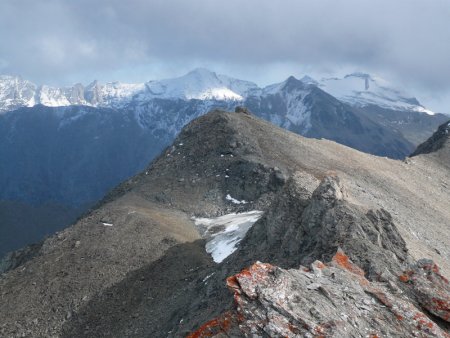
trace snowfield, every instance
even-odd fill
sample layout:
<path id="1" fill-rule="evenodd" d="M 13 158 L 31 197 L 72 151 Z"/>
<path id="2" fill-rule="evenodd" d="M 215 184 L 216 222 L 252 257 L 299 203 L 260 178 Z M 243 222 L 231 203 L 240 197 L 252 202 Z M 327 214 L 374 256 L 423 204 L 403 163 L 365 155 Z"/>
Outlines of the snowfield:
<path id="1" fill-rule="evenodd" d="M 247 232 L 262 215 L 262 211 L 256 210 L 242 213 L 233 213 L 214 218 L 194 218 L 195 224 L 204 238 L 207 240 L 206 246 L 206 250 L 212 257 L 215 262 L 220 263 L 237 249 L 239 243 L 243 239 Z"/>

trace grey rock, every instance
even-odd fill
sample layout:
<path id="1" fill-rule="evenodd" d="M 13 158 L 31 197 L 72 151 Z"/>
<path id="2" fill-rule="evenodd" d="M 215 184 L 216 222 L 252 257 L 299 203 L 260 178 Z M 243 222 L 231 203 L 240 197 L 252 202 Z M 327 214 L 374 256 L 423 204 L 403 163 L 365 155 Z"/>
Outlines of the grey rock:
<path id="1" fill-rule="evenodd" d="M 380 279 L 384 275 L 400 271 L 402 266 L 409 261 L 406 245 L 393 222 L 390 214 L 384 210 L 371 210 L 367 212 L 347 200 L 347 194 L 338 177 L 326 177 L 311 195 L 302 188 L 302 184 L 294 179 L 290 179 L 271 207 L 261 220 L 254 225 L 243 242 L 241 250 L 235 254 L 236 260 L 240 257 L 246 257 L 246 261 L 239 264 L 248 265 L 252 260 L 260 259 L 285 267 L 293 267 L 299 264 L 309 264 L 318 259 L 326 261 L 330 260 L 338 248 L 342 248 L 351 258 L 367 272 L 370 279 Z"/>
<path id="2" fill-rule="evenodd" d="M 349 260 L 341 250 L 328 265 L 318 261 L 312 264 L 324 272 L 319 277 L 310 271 L 314 267 L 285 270 L 275 266 L 257 262 L 247 269 L 227 279 L 227 285 L 234 294 L 235 309 L 220 316 L 208 325 L 203 326 L 191 335 L 219 337 L 233 333 L 233 337 L 315 337 L 319 336 L 334 337 L 402 337 L 409 336 L 432 337 L 448 337 L 448 333 L 431 320 L 428 316 L 407 299 L 399 298 L 390 294 L 383 285 L 370 282 L 357 272 L 361 270 Z M 227 326 L 223 325 L 227 321 Z"/>

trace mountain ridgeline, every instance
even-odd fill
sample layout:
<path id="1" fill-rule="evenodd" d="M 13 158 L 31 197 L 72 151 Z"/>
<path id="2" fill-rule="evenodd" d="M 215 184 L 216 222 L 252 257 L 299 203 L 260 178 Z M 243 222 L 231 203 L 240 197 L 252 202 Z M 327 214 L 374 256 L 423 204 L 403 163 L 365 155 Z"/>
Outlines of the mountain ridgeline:
<path id="1" fill-rule="evenodd" d="M 164 151 L 138 174 L 121 183 L 87 214 L 71 226 L 45 240 L 39 247 L 15 256 L 21 266 L 4 273 L 0 279 L 0 336 L 75 337 L 198 337 L 249 336 L 252 332 L 262 336 L 312 336 L 321 334 L 333 337 L 387 336 L 447 337 L 449 330 L 449 285 L 444 276 L 450 273 L 449 249 L 450 195 L 449 168 L 450 157 L 439 151 L 415 156 L 401 161 L 370 155 L 328 140 L 302 137 L 250 114 L 243 108 L 234 113 L 215 110 L 190 122 Z M 219 217 L 258 211 L 260 216 L 239 241 L 229 235 L 242 225 L 224 225 L 216 230 L 212 239 L 225 234 L 225 244 L 234 247 L 221 262 L 213 260 L 209 250 L 211 237 L 202 237 L 205 228 Z"/>
<path id="2" fill-rule="evenodd" d="M 306 77 L 301 80 L 291 77 L 283 82 L 262 88 L 251 82 L 231 78 L 202 69 L 197 69 L 179 78 L 136 84 L 109 83 L 105 84 L 94 82 L 87 86 L 79 84 L 65 88 L 39 86 L 16 77 L 0 76 L 0 154 L 3 160 L 0 164 L 0 183 L 3 188 L 0 194 L 0 255 L 35 241 L 71 223 L 116 185 L 137 173 L 160 152 L 171 143 L 185 125 L 214 108 L 233 110 L 238 105 L 247 107 L 253 114 L 288 130 L 307 137 L 328 139 L 367 153 L 399 159 L 411 154 L 417 145 L 431 135 L 438 126 L 449 118 L 444 115 L 429 112 L 415 99 L 378 85 L 378 79 L 355 74 L 343 79 L 329 79 L 318 82 Z M 48 213 L 50 207 L 54 216 L 50 219 L 41 215 Z M 340 86 L 352 95 L 335 90 Z M 29 217 L 14 217 L 25 212 Z M 23 229 L 32 229 L 25 237 Z"/>

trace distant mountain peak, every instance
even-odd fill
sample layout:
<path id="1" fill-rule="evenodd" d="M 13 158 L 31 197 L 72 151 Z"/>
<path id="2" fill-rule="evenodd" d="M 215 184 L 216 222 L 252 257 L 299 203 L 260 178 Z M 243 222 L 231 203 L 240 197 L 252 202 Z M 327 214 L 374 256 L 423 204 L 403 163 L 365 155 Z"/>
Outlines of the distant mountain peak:
<path id="1" fill-rule="evenodd" d="M 321 79 L 319 86 L 325 91 L 342 101 L 354 106 L 358 106 L 363 107 L 372 105 L 387 109 L 418 112 L 430 115 L 435 115 L 435 113 L 427 109 L 414 97 L 395 87 L 383 78 L 366 73 L 360 72 L 356 72 L 340 77 L 334 77 Z"/>
<path id="2" fill-rule="evenodd" d="M 242 101 L 249 91 L 253 90 L 258 88 L 256 84 L 222 75 L 216 73 L 204 68 L 197 68 L 180 77 L 155 81 L 149 81 L 146 85 L 149 91 L 148 95 L 151 97 L 183 99 L 216 100 L 223 100 Z"/>
<path id="3" fill-rule="evenodd" d="M 319 84 L 319 82 L 313 78 L 307 75 L 304 76 L 299 80 L 306 84 L 310 84 L 317 85 Z"/>
<path id="4" fill-rule="evenodd" d="M 266 86 L 262 91 L 262 96 L 269 95 L 273 95 L 288 91 L 291 91 L 297 89 L 301 90 L 305 90 L 307 86 L 304 82 L 291 75 L 285 81 L 278 83 Z"/>

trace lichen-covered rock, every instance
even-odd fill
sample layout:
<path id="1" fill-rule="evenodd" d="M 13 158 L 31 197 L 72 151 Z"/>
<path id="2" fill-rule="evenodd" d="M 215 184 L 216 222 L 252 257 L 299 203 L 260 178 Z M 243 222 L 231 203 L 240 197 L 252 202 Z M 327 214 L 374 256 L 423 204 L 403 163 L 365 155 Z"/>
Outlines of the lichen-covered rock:
<path id="1" fill-rule="evenodd" d="M 330 263 L 326 264 L 319 261 L 314 262 L 309 268 L 303 267 L 287 270 L 268 264 L 258 262 L 237 274 L 227 279 L 227 287 L 234 292 L 235 309 L 208 323 L 195 332 L 190 337 L 223 337 L 227 336 L 240 337 L 373 337 L 436 337 L 449 338 L 449 334 L 418 308 L 402 293 L 396 294 L 386 283 L 370 282 L 365 278 L 363 270 L 352 262 L 343 251 L 339 250 Z M 418 263 L 422 268 L 424 264 Z"/>
<path id="2" fill-rule="evenodd" d="M 441 275 L 438 267 L 432 260 L 422 259 L 417 262 L 412 268 L 411 270 L 406 271 L 400 276 L 400 280 L 408 285 L 412 291 L 420 305 L 433 314 L 450 323 L 450 286 L 448 281 L 445 277 Z"/>

